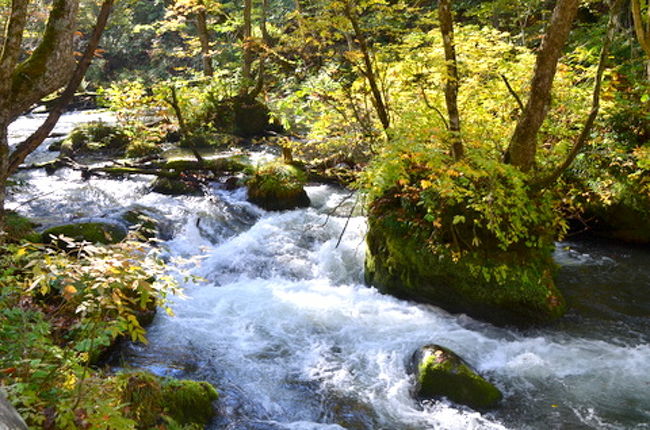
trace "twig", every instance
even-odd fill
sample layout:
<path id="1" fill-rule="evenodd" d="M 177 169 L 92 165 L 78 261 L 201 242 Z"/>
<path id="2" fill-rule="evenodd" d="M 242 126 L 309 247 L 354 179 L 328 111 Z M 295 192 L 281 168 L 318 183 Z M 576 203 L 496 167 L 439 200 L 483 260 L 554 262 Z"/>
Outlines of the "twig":
<path id="1" fill-rule="evenodd" d="M 510 93 L 515 99 L 522 113 L 525 109 L 524 104 L 519 96 L 510 84 L 507 78 L 504 74 L 500 75 L 504 82 L 507 88 Z"/>
<path id="2" fill-rule="evenodd" d="M 348 226 L 351 218 L 357 205 L 359 197 L 358 193 L 355 202 L 347 217 L 343 230 L 341 232 L 336 245 L 334 249 L 337 249 L 341 243 L 344 234 L 347 229 Z"/>

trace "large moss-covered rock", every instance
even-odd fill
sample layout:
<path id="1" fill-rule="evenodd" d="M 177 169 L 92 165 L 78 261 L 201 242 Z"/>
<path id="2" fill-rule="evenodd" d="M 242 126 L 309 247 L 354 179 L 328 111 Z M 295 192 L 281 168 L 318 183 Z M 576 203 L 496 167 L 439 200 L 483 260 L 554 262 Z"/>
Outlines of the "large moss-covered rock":
<path id="1" fill-rule="evenodd" d="M 416 396 L 421 399 L 429 399 L 445 397 L 452 401 L 469 406 L 476 409 L 488 409 L 496 406 L 503 396 L 499 389 L 482 377 L 467 363 L 451 350 L 437 345 L 427 345 L 417 350 L 413 355 L 412 362 L 416 378 Z"/>
<path id="2" fill-rule="evenodd" d="M 128 231 L 126 225 L 115 220 L 100 218 L 81 219 L 71 223 L 57 225 L 46 229 L 41 234 L 42 240 L 46 243 L 58 242 L 58 240 L 52 238 L 52 236 L 57 237 L 61 235 L 79 241 L 85 241 L 93 243 L 111 244 L 119 242 L 126 238 Z"/>
<path id="3" fill-rule="evenodd" d="M 239 95 L 213 103 L 206 115 L 205 120 L 218 130 L 224 133 L 247 137 L 258 135 L 269 129 L 270 125 L 270 112 L 266 105 L 252 97 L 247 95 Z"/>
<path id="4" fill-rule="evenodd" d="M 639 196 L 633 204 L 631 202 L 623 200 L 610 204 L 605 204 L 601 202 L 592 203 L 587 206 L 584 218 L 588 219 L 591 231 L 597 235 L 616 240 L 628 243 L 639 244 L 650 244 L 650 196 Z"/>
<path id="5" fill-rule="evenodd" d="M 383 213 L 371 213 L 368 218 L 367 251 L 365 267 L 366 282 L 386 293 L 402 298 L 433 304 L 454 313 L 464 313 L 476 318 L 502 325 L 526 325 L 549 322 L 563 315 L 566 308 L 565 301 L 555 285 L 553 276 L 555 267 L 552 258 L 552 247 L 545 249 L 534 249 L 523 246 L 505 251 L 485 243 L 485 251 L 466 255 L 456 261 L 447 253 L 433 253 L 428 244 L 430 231 L 408 226 L 389 210 Z M 501 278 L 497 278 L 496 273 L 502 273 Z"/>
<path id="6" fill-rule="evenodd" d="M 306 181 L 306 174 L 296 166 L 277 162 L 273 162 L 260 167 L 247 181 L 249 202 L 250 201 L 267 210 L 286 210 L 310 206 L 310 201 L 304 189 Z"/>
<path id="7" fill-rule="evenodd" d="M 79 155 L 98 153 L 115 155 L 124 154 L 130 141 L 129 137 L 120 127 L 100 121 L 96 121 L 83 124 L 77 126 L 61 144 L 60 150 L 62 156 L 72 157 Z"/>
<path id="8" fill-rule="evenodd" d="M 122 383 L 122 401 L 129 404 L 129 417 L 138 422 L 138 428 L 143 429 L 156 428 L 165 422 L 164 416 L 169 418 L 177 425 L 197 425 L 203 427 L 216 415 L 212 403 L 218 398 L 218 394 L 214 387 L 206 382 L 161 378 L 146 372 L 134 372 L 120 375 Z"/>

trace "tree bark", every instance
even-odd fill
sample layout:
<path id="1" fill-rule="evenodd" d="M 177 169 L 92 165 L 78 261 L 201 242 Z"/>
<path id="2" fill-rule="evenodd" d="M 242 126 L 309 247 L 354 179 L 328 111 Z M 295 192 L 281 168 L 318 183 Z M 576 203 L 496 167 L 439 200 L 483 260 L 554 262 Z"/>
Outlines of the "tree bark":
<path id="1" fill-rule="evenodd" d="M 579 4 L 579 0 L 558 0 L 540 50 L 537 56 L 536 65 L 527 103 L 524 111 L 520 117 L 504 158 L 505 162 L 515 166 L 524 172 L 529 172 L 534 165 L 537 147 L 537 135 L 546 116 L 551 99 L 551 92 L 558 62 L 571 29 Z"/>
<path id="2" fill-rule="evenodd" d="M 202 1 L 201 0 L 196 16 L 197 30 L 201 46 L 202 59 L 204 75 L 211 78 L 214 74 L 214 69 L 212 63 L 212 59 L 210 51 L 210 44 L 209 33 L 207 27 L 207 14 Z"/>
<path id="3" fill-rule="evenodd" d="M 646 74 L 648 79 L 650 80 L 650 5 L 648 6 L 646 20 L 645 24 L 643 18 L 640 0 L 631 0 L 631 5 L 634 29 L 636 36 L 646 56 Z"/>
<path id="4" fill-rule="evenodd" d="M 451 0 L 439 0 L 439 18 L 445 54 L 447 73 L 445 81 L 445 97 L 449 120 L 449 129 L 452 155 L 456 161 L 462 159 L 464 155 L 464 151 L 461 134 L 461 129 L 460 116 L 458 106 L 459 79 L 454 38 L 453 19 L 451 8 Z"/>

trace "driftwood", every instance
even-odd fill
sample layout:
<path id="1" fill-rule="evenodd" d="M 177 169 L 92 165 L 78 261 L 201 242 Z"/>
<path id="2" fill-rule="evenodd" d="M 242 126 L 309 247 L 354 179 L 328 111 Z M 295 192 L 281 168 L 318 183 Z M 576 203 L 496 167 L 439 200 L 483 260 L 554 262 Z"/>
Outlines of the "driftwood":
<path id="1" fill-rule="evenodd" d="M 62 168 L 68 168 L 82 172 L 82 176 L 87 179 L 93 176 L 119 176 L 135 174 L 156 176 L 171 179 L 175 179 L 185 176 L 188 172 L 199 173 L 211 173 L 217 175 L 225 173 L 240 172 L 247 166 L 235 157 L 210 159 L 200 161 L 192 159 L 181 158 L 173 159 L 145 159 L 132 162 L 117 162 L 104 166 L 90 166 L 82 164 L 68 157 L 61 157 L 52 161 L 21 166 L 19 170 L 45 169 L 47 173 L 51 174 Z"/>

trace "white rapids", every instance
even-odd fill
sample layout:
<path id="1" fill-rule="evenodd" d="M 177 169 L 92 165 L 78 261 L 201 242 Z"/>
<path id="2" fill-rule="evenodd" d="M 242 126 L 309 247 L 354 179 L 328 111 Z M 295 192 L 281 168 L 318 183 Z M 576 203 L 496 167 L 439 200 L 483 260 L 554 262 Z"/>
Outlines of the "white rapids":
<path id="1" fill-rule="evenodd" d="M 598 313 L 571 313 L 558 326 L 524 331 L 493 327 L 462 315 L 451 315 L 435 307 L 399 300 L 363 285 L 365 219 L 357 209 L 349 219 L 356 197 L 330 186 L 317 185 L 307 188 L 313 205 L 307 209 L 268 213 L 246 202 L 245 190 L 230 192 L 215 186 L 207 197 L 170 197 L 150 192 L 144 177 L 125 180 L 93 179 L 84 183 L 76 173 L 65 170 L 50 177 L 38 171 L 20 174 L 27 184 L 10 203 L 38 219 L 99 215 L 134 205 L 151 208 L 173 224 L 173 237 L 163 244 L 169 257 L 200 258 L 198 263 L 176 263 L 203 280 L 185 281 L 185 298 L 173 298 L 174 317 L 159 313 L 149 331 L 149 345 L 131 345 L 126 352 L 126 365 L 143 366 L 160 374 L 209 380 L 220 389 L 220 416 L 211 428 L 239 430 L 286 429 L 292 430 L 331 429 L 537 429 L 566 428 L 647 429 L 650 421 L 650 340 L 647 333 L 647 307 L 637 311 L 641 314 L 609 320 Z M 452 348 L 501 389 L 506 396 L 500 409 L 481 413 L 443 400 L 421 404 L 412 398 L 413 378 L 408 371 L 410 357 L 419 346 L 434 342 Z M 559 279 L 569 285 L 591 283 L 589 275 L 626 265 L 626 254 L 608 253 L 599 247 L 572 251 L 558 246 L 557 259 L 564 268 Z M 650 286 L 650 267 L 641 268 L 634 281 Z M 639 249 L 638 261 L 649 254 Z"/>

